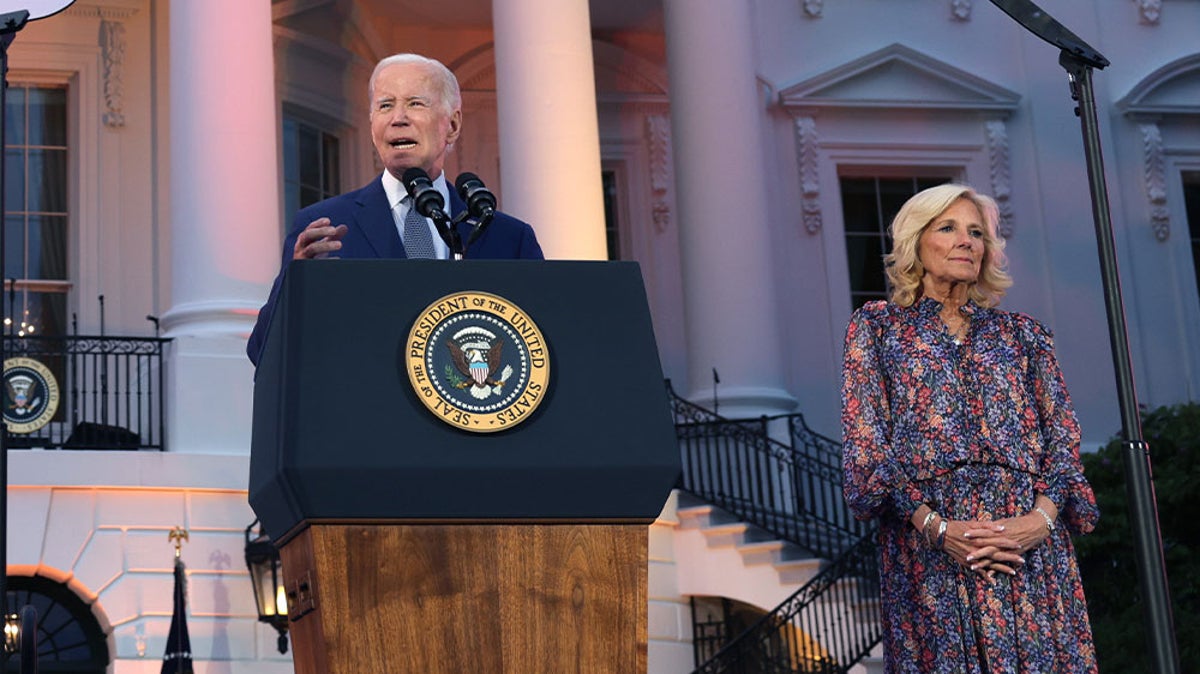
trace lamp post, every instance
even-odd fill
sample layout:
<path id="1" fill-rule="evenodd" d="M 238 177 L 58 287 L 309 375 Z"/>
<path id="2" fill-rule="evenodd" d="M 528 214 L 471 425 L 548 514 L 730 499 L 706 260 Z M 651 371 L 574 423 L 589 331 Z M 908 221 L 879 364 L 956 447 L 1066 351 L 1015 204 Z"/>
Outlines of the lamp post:
<path id="1" fill-rule="evenodd" d="M 256 519 L 245 531 L 245 559 L 249 570 L 257 607 L 259 621 L 269 624 L 277 630 L 278 634 L 277 646 L 280 654 L 287 653 L 288 610 L 282 575 L 282 567 L 279 552 Z M 258 524 L 257 534 L 253 531 Z"/>

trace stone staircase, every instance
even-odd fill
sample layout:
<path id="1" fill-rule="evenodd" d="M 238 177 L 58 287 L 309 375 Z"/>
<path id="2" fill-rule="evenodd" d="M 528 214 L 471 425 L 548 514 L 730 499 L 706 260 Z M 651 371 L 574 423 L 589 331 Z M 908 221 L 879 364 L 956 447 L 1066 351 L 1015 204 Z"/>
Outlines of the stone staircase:
<path id="1" fill-rule="evenodd" d="M 720 508 L 697 500 L 682 493 L 677 513 L 679 525 L 676 535 L 676 550 L 682 578 L 701 582 L 707 579 L 720 580 L 720 587 L 690 587 L 686 594 L 709 594 L 729 596 L 769 609 L 804 585 L 824 567 L 825 560 L 813 556 L 798 545 L 774 538 L 758 527 L 741 521 Z M 688 560 L 702 558 L 705 568 L 702 572 L 688 573 Z"/>

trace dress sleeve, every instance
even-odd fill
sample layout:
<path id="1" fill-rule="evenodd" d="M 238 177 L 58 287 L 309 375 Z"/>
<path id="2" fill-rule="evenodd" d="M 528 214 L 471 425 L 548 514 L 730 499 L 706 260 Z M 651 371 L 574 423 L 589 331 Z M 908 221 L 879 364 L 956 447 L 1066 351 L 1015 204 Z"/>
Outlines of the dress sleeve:
<path id="1" fill-rule="evenodd" d="M 1081 432 L 1060 367 L 1055 355 L 1052 335 L 1048 329 L 1037 321 L 1027 318 L 1022 321 L 1022 337 L 1028 350 L 1029 374 L 1029 392 L 1038 413 L 1044 449 L 1040 464 L 1041 475 L 1036 484 L 1038 491 L 1052 500 L 1059 510 L 1059 518 L 1075 533 L 1088 533 L 1094 529 L 1100 515 L 1092 488 L 1085 478 L 1079 454 Z"/>
<path id="2" fill-rule="evenodd" d="M 853 315 L 846 331 L 842 389 L 843 461 L 843 490 L 846 501 L 857 518 L 864 520 L 888 516 L 906 519 L 927 499 L 909 479 L 905 471 L 895 463 L 889 445 L 891 417 L 881 364 L 878 360 L 877 335 L 867 315 L 873 306 L 868 305 Z"/>

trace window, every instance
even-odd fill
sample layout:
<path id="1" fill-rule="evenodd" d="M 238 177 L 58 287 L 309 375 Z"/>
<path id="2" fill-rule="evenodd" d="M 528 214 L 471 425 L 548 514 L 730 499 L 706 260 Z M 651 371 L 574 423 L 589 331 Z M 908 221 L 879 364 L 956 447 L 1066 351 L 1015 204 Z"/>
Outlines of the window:
<path id="1" fill-rule="evenodd" d="M 295 116 L 284 114 L 282 136 L 284 181 L 285 229 L 289 229 L 297 211 L 322 200 L 340 194 L 340 163 L 339 140 L 335 135 Z"/>
<path id="2" fill-rule="evenodd" d="M 18 614 L 23 606 L 32 605 L 37 611 L 37 632 L 38 670 L 45 673 L 104 674 L 109 663 L 109 653 L 105 634 L 87 604 L 65 585 L 42 577 L 8 576 L 6 606 L 8 614 Z M 5 664 L 3 672 L 19 672 L 20 659 L 12 657 Z"/>
<path id="3" fill-rule="evenodd" d="M 616 172 L 611 170 L 603 170 L 602 175 L 603 198 L 605 213 L 605 229 L 608 260 L 621 260 L 621 246 L 618 215 L 618 194 Z"/>
<path id="4" fill-rule="evenodd" d="M 33 334 L 66 335 L 67 293 L 70 288 L 67 271 L 68 229 L 67 196 L 67 90 L 63 87 L 49 87 L 11 84 L 7 94 L 5 129 L 5 188 L 4 217 L 5 254 L 3 273 L 6 280 L 4 303 L 6 325 L 10 333 L 23 336 Z"/>
<path id="5" fill-rule="evenodd" d="M 891 251 L 891 243 L 888 231 L 891 221 L 905 201 L 921 190 L 951 181 L 949 177 L 889 177 L 856 175 L 839 177 L 852 305 L 854 310 L 871 300 L 886 299 L 888 291 L 882 257 Z"/>
<path id="6" fill-rule="evenodd" d="M 1200 289 L 1200 171 L 1189 171 L 1182 174 L 1184 190 L 1185 211 L 1188 224 L 1193 264 L 1195 270 L 1197 289 Z"/>

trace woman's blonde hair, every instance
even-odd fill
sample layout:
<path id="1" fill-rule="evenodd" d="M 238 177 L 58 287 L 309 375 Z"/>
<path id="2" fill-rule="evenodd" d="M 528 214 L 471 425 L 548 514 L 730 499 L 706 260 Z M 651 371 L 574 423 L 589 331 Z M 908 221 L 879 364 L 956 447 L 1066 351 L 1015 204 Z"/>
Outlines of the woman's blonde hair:
<path id="1" fill-rule="evenodd" d="M 997 305 L 1013 281 L 1006 271 L 1007 258 L 1004 252 L 1005 242 L 998 234 L 998 208 L 995 201 L 965 185 L 948 183 L 923 190 L 912 197 L 903 205 L 891 223 L 890 232 L 894 251 L 884 256 L 885 269 L 890 283 L 890 300 L 901 306 L 911 306 L 920 295 L 922 277 L 926 271 L 919 257 L 919 240 L 925 229 L 958 199 L 966 199 L 977 207 L 985 224 L 984 251 L 979 277 L 968 289 L 968 297 L 981 306 L 989 307 Z"/>

